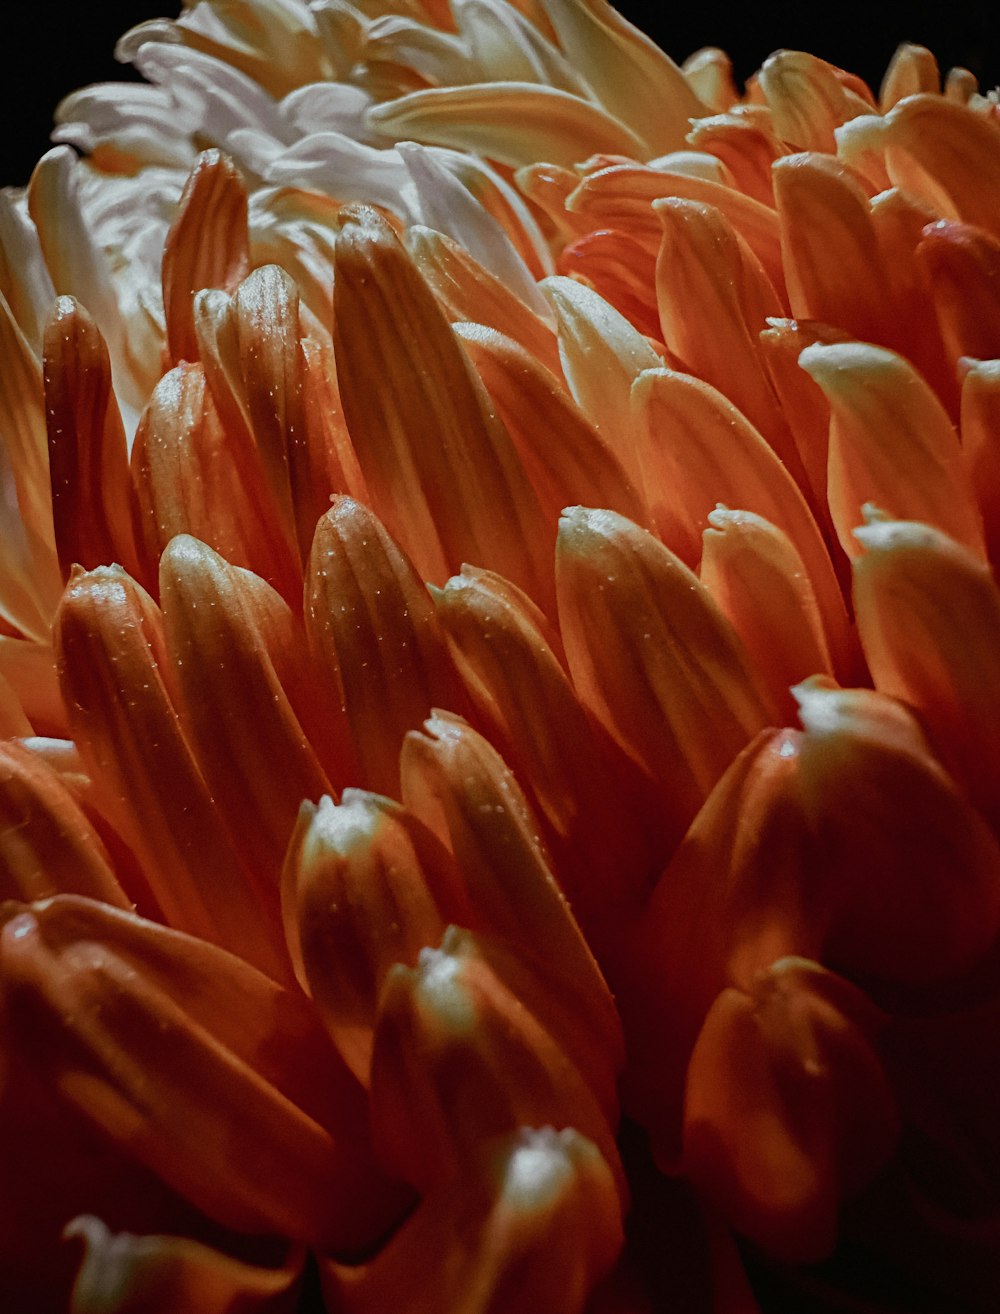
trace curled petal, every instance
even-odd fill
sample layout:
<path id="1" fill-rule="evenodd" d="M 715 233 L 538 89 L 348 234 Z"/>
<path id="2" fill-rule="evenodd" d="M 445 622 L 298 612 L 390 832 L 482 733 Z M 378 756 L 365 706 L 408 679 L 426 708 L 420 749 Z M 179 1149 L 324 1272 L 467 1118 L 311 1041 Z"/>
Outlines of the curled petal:
<path id="1" fill-rule="evenodd" d="M 890 1086 L 871 1041 L 875 1010 L 854 986 L 811 963 L 789 958 L 780 961 L 756 979 L 749 994 L 731 988 L 720 994 L 707 1017 L 689 1063 L 683 1152 L 686 1170 L 737 1231 L 752 1239 L 771 1255 L 800 1262 L 821 1259 L 834 1249 L 839 1202 L 871 1179 L 892 1154 L 900 1129 Z"/>
<path id="2" fill-rule="evenodd" d="M 552 277 L 541 285 L 555 312 L 558 326 L 559 352 L 565 377 L 575 400 L 628 471 L 636 485 L 641 487 L 639 461 L 632 442 L 629 397 L 633 382 L 642 370 L 660 367 L 662 361 L 648 341 L 620 312 L 594 290 L 568 277 Z"/>
<path id="3" fill-rule="evenodd" d="M 523 1002 L 496 973 L 469 933 L 450 928 L 439 947 L 422 949 L 415 969 L 398 965 L 390 970 L 381 995 L 372 1064 L 372 1116 L 375 1141 L 391 1169 L 425 1193 L 459 1176 L 464 1158 L 484 1144 L 523 1125 L 573 1126 L 594 1141 L 622 1184 L 612 1132 L 588 1081 L 531 1009 L 530 998 Z"/>
<path id="4" fill-rule="evenodd" d="M 330 792 L 330 783 L 278 678 L 282 663 L 292 665 L 300 655 L 303 636 L 282 602 L 260 579 L 232 567 L 206 545 L 182 535 L 170 542 L 160 561 L 160 583 L 166 645 L 179 690 L 178 710 L 201 773 L 246 868 L 255 874 L 260 896 L 277 914 L 278 876 L 301 802 Z M 283 641 L 288 651 L 271 656 L 267 639 Z M 258 615 L 271 616 L 275 618 L 260 624 Z"/>
<path id="5" fill-rule="evenodd" d="M 173 363 L 198 360 L 198 342 L 194 323 L 193 298 L 202 288 L 217 288 L 231 293 L 250 270 L 250 262 L 246 191 L 235 165 L 217 149 L 203 152 L 189 177 L 165 243 L 163 259 L 163 296 L 168 348 Z"/>
<path id="6" fill-rule="evenodd" d="M 823 538 L 797 483 L 760 434 L 727 399 L 704 382 L 684 374 L 661 369 L 642 372 L 632 389 L 636 440 L 645 471 L 647 497 L 661 537 L 691 567 L 698 561 L 706 518 L 718 503 L 756 513 L 784 532 L 801 556 L 820 607 L 831 652 L 840 669 L 848 643 L 846 611 Z"/>
<path id="7" fill-rule="evenodd" d="M 966 468 L 982 515 L 988 556 L 995 569 L 1000 563 L 1000 463 L 997 450 L 998 435 L 1000 431 L 1000 361 L 966 361 L 968 367 L 962 384 L 961 401 L 961 435 Z"/>
<path id="8" fill-rule="evenodd" d="M 900 519 L 915 519 L 934 526 L 976 553 L 984 554 L 982 523 L 963 468 L 956 433 L 944 409 L 922 377 L 904 358 L 874 345 L 846 343 L 806 347 L 799 362 L 824 391 L 831 405 L 829 468 L 829 502 L 841 546 L 853 558 L 862 550 L 854 532 L 865 503 L 873 503 Z M 899 479 L 900 462 L 904 463 L 908 478 Z"/>
<path id="9" fill-rule="evenodd" d="M 1000 356 L 1000 238 L 968 224 L 942 220 L 926 227 L 917 254 L 933 289 L 933 300 L 949 355 L 953 360 L 965 356 L 989 359 Z"/>
<path id="10" fill-rule="evenodd" d="M 133 521 L 136 509 L 133 501 L 124 428 L 114 394 L 107 348 L 95 323 L 85 309 L 71 297 L 59 297 L 45 330 L 43 368 L 53 520 L 60 567 L 67 578 L 74 564 L 88 569 L 117 562 L 132 574 L 138 570 Z"/>
<path id="11" fill-rule="evenodd" d="M 805 52 L 782 50 L 770 56 L 759 71 L 759 85 L 771 110 L 774 132 L 781 140 L 798 149 L 830 152 L 835 149 L 834 130 L 846 121 L 871 107 L 846 86 L 833 66 Z"/>
<path id="12" fill-rule="evenodd" d="M 704 112 L 704 107 L 680 67 L 605 0 L 540 0 L 574 69 L 578 70 L 601 104 L 631 129 L 647 146 L 641 158 L 683 148 L 691 119 Z M 553 158 L 543 153 L 538 158 Z"/>
<path id="13" fill-rule="evenodd" d="M 430 595 L 407 558 L 368 509 L 346 497 L 339 498 L 317 525 L 306 581 L 306 632 L 318 664 L 330 677 L 343 702 L 360 779 L 365 786 L 392 796 L 399 791 L 399 753 L 406 732 L 418 728 L 436 705 L 462 712 L 467 704 L 441 634 Z"/>
<path id="14" fill-rule="evenodd" d="M 653 203 L 664 230 L 656 266 L 656 288 L 663 342 L 686 370 L 721 391 L 766 438 L 795 476 L 799 474 L 799 460 L 762 360 L 758 355 L 758 336 L 769 318 L 781 314 L 781 305 L 758 260 L 717 209 L 697 202 L 673 199 Z M 698 314 L 692 315 L 691 306 L 699 306 Z"/>
<path id="15" fill-rule="evenodd" d="M 255 1047 L 265 1069 L 273 1063 L 275 1043 L 292 1055 L 282 1038 L 282 1014 L 295 1009 L 297 1002 L 237 959 L 138 919 L 67 897 L 9 910 L 0 945 L 7 1014 L 25 1054 L 85 1116 L 198 1207 L 229 1228 L 259 1235 L 283 1235 L 345 1252 L 368 1246 L 391 1220 L 398 1198 L 378 1174 L 362 1144 L 363 1130 L 356 1103 L 345 1124 L 343 1111 L 337 1137 L 252 1064 Z M 244 1012 L 250 1013 L 250 1033 L 238 1023 Z M 314 1057 L 331 1074 L 321 1047 Z M 188 993 L 196 985 L 194 1016 Z M 253 1017 L 251 998 L 262 1012 Z M 109 925 L 110 943 L 101 933 Z"/>
<path id="16" fill-rule="evenodd" d="M 434 291 L 452 322 L 475 321 L 484 323 L 514 339 L 541 365 L 558 374 L 559 356 L 555 336 L 548 324 L 524 304 L 504 283 L 478 262 L 460 245 L 445 235 L 419 225 L 413 225 L 406 230 L 407 249 L 420 272 Z"/>
<path id="17" fill-rule="evenodd" d="M 610 441 L 593 426 L 555 378 L 533 360 L 516 342 L 480 324 L 456 326 L 457 333 L 509 432 L 548 521 L 555 520 L 566 504 L 597 502 L 643 523 L 648 517 L 641 496 L 632 485 Z M 557 440 L 539 444 L 538 433 L 558 435 Z"/>
<path id="18" fill-rule="evenodd" d="M 1000 222 L 992 199 L 1000 185 L 1000 127 L 993 118 L 940 96 L 918 94 L 899 102 L 886 116 L 880 138 L 890 176 L 896 185 L 928 201 L 944 218 L 957 219 L 983 228 L 994 236 L 1000 237 Z"/>
<path id="19" fill-rule="evenodd" d="M 57 618 L 56 642 L 61 684 L 73 732 L 89 774 L 112 800 L 120 800 L 121 815 L 113 818 L 149 876 L 169 923 L 229 947 L 276 975 L 287 975 L 285 951 L 271 923 L 254 904 L 252 880 L 219 824 L 219 818 L 178 717 L 166 679 L 169 670 L 160 614 L 150 598 L 118 567 L 77 574 L 70 581 Z"/>
<path id="20" fill-rule="evenodd" d="M 454 648 L 479 714 L 528 791 L 546 827 L 558 877 L 591 942 L 600 945 L 613 931 L 609 909 L 629 905 L 642 887 L 651 862 L 637 807 L 638 787 L 629 780 L 625 762 L 619 760 L 577 700 L 566 675 L 530 611 L 530 605 L 495 578 L 467 567 L 436 595 L 437 610 Z"/>
<path id="21" fill-rule="evenodd" d="M 923 93 L 938 94 L 941 90 L 941 80 L 937 63 L 931 51 L 922 46 L 907 41 L 898 46 L 887 68 L 879 90 L 879 110 L 885 114 L 906 97 Z"/>
<path id="22" fill-rule="evenodd" d="M 576 692 L 626 752 L 647 771 L 663 790 L 663 828 L 677 840 L 729 762 L 774 714 L 759 691 L 741 643 L 704 588 L 678 558 L 650 534 L 612 512 L 568 508 L 561 521 L 557 553 L 557 583 L 560 625 Z"/>
<path id="23" fill-rule="evenodd" d="M 725 616 L 729 619 L 757 670 L 764 676 L 770 696 L 787 720 L 794 706 L 788 690 L 808 673 L 832 673 L 832 663 L 815 594 L 799 553 L 782 531 L 754 513 L 718 508 L 709 514 L 699 574 L 701 581 Z"/>
<path id="24" fill-rule="evenodd" d="M 117 879 L 105 846 L 68 788 L 39 755 L 13 741 L 0 744 L 0 898 L 28 902 L 63 892 L 89 896 L 121 909 L 131 906 Z"/>
<path id="25" fill-rule="evenodd" d="M 995 821 L 1000 818 L 1000 747 L 992 730 L 998 711 L 995 705 L 1000 687 L 1000 595 L 988 566 L 962 546 L 926 524 L 876 520 L 856 532 L 865 551 L 855 564 L 855 602 L 861 641 L 877 688 L 915 709 L 941 759 L 954 771 L 971 797 Z"/>
<path id="26" fill-rule="evenodd" d="M 723 113 L 694 121 L 689 139 L 695 149 L 709 151 L 723 162 L 740 191 L 771 208 L 774 204 L 772 166 L 785 152 L 785 147 L 776 139 L 767 116 L 750 117 L 743 106 L 740 113 Z"/>
<path id="27" fill-rule="evenodd" d="M 604 978 L 550 869 L 535 820 L 514 777 L 488 742 L 457 718 L 439 712 L 426 723 L 424 734 L 410 733 L 405 741 L 401 764 L 404 803 L 450 846 L 458 863 L 473 911 L 482 930 L 519 946 L 526 959 L 542 962 L 558 977 L 574 981 L 592 1017 L 605 1029 L 610 1049 L 621 1026 Z"/>
<path id="28" fill-rule="evenodd" d="M 775 199 L 781 225 L 783 260 L 792 316 L 825 322 L 863 341 L 894 345 L 897 315 L 889 277 L 875 233 L 868 198 L 854 175 L 827 155 L 809 154 L 792 155 L 777 162 L 773 171 Z"/>
<path id="29" fill-rule="evenodd" d="M 430 1314 L 443 1307 L 467 1314 L 517 1314 L 526 1309 L 544 1309 L 552 1314 L 583 1314 L 590 1289 L 611 1267 L 623 1243 L 620 1210 L 610 1169 L 595 1146 L 574 1130 L 522 1129 L 469 1158 L 457 1181 L 430 1194 L 377 1258 L 360 1270 L 326 1270 L 331 1303 L 349 1314 L 379 1314 L 390 1307 L 404 1314 Z"/>
<path id="30" fill-rule="evenodd" d="M 386 223 L 370 208 L 342 212 L 342 227 L 337 240 L 334 337 L 339 385 L 347 422 L 377 514 L 426 580 L 440 584 L 464 561 L 498 570 L 543 604 L 551 597 L 551 566 L 548 551 L 551 536 L 506 430 L 497 419 L 441 308 Z"/>
<path id="31" fill-rule="evenodd" d="M 800 795 L 818 846 L 811 874 L 818 904 L 825 904 L 829 921 L 823 958 L 854 975 L 920 985 L 957 975 L 975 965 L 993 943 L 1000 928 L 1000 851 L 986 824 L 931 755 L 914 717 L 892 699 L 868 690 L 838 690 L 817 679 L 794 688 L 804 730 L 799 752 Z"/>
<path id="32" fill-rule="evenodd" d="M 173 1314 L 180 1302 L 205 1314 L 230 1314 L 236 1306 L 250 1314 L 286 1314 L 293 1309 L 304 1256 L 299 1248 L 291 1248 L 284 1263 L 271 1268 L 238 1260 L 199 1242 L 183 1237 L 112 1233 L 99 1218 L 85 1215 L 74 1218 L 64 1231 L 65 1239 L 81 1239 L 85 1252 L 74 1285 L 69 1314 Z"/>
<path id="33" fill-rule="evenodd" d="M 592 103 L 552 87 L 532 83 L 499 82 L 420 90 L 370 110 L 369 123 L 378 131 L 399 139 L 408 137 L 477 154 L 517 169 L 542 159 L 568 168 L 596 153 L 618 154 L 638 159 L 646 154 L 642 140 L 621 121 Z"/>
<path id="34" fill-rule="evenodd" d="M 377 795 L 349 789 L 338 806 L 327 796 L 316 806 L 305 802 L 290 844 L 284 874 L 286 919 L 301 981 L 314 998 L 332 1038 L 356 1077 L 368 1085 L 378 996 L 386 975 L 394 962 L 413 967 L 423 946 L 438 943 L 446 927 L 453 922 L 469 925 L 471 916 L 453 858 L 440 842 L 405 808 Z"/>

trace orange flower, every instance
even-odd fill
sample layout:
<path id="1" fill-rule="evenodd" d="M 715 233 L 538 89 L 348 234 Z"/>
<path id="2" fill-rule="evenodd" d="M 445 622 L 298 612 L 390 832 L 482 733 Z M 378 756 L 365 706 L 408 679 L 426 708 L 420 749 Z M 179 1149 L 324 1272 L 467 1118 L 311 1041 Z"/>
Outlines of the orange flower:
<path id="1" fill-rule="evenodd" d="M 796 1309 L 991 1311 L 1000 1299 L 1000 707 L 997 217 L 1000 120 L 965 71 L 941 80 L 929 51 L 902 46 L 877 98 L 855 77 L 806 52 L 779 51 L 741 93 L 721 51 L 701 51 L 680 68 L 603 0 L 428 0 L 415 5 L 205 0 L 127 34 L 118 49 L 148 81 L 71 94 L 26 192 L 0 194 L 0 1276 L 11 1309 L 96 1314 L 338 1310 L 353 1314 L 650 1314 L 659 1309 L 747 1314 Z"/>

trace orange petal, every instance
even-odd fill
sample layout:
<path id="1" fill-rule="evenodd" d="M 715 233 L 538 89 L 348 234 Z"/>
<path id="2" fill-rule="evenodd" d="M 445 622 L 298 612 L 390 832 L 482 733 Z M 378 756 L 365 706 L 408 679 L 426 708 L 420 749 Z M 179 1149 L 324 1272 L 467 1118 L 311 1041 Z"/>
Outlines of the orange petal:
<path id="1" fill-rule="evenodd" d="M 248 430 L 223 424 L 202 365 L 182 363 L 160 379 L 142 415 L 132 452 L 131 467 L 139 510 L 139 524 L 145 569 L 155 578 L 161 553 L 173 536 L 188 533 L 207 543 L 234 564 L 252 569 L 290 599 L 300 596 L 301 575 L 291 547 L 267 490 L 264 472 Z"/>
<path id="2" fill-rule="evenodd" d="M 86 310 L 71 297 L 59 297 L 45 329 L 43 365 L 53 519 L 60 566 L 66 578 L 75 563 L 89 569 L 100 565 L 119 564 L 134 575 L 138 568 L 133 526 L 137 509 L 133 501 L 124 428 L 113 389 L 107 348 L 95 323 Z"/>
<path id="3" fill-rule="evenodd" d="M 164 245 L 162 276 L 168 352 L 173 363 L 198 360 L 198 342 L 194 323 L 193 298 L 202 288 L 218 288 L 231 293 L 250 270 L 250 258 L 246 191 L 240 175 L 230 159 L 219 150 L 203 151 L 186 183 Z"/>
<path id="4" fill-rule="evenodd" d="M 1000 711 L 996 704 L 1000 689 L 1000 595 L 989 568 L 972 553 L 934 528 L 918 523 L 876 521 L 856 531 L 865 551 L 855 564 L 855 599 L 860 637 L 877 688 L 914 708 L 930 737 L 936 752 L 995 824 L 1000 818 L 1000 744 L 992 730 Z"/>
<path id="5" fill-rule="evenodd" d="M 663 790 L 663 828 L 677 840 L 729 762 L 774 714 L 759 691 L 740 641 L 705 589 L 684 565 L 652 535 L 611 512 L 571 508 L 562 517 L 557 553 L 557 582 L 560 624 L 576 692 L 626 752 L 650 774 Z"/>
<path id="6" fill-rule="evenodd" d="M 862 550 L 853 533 L 866 503 L 875 504 L 897 518 L 921 520 L 942 530 L 976 553 L 984 554 L 981 518 L 962 466 L 957 436 L 944 408 L 924 380 L 905 359 L 879 347 L 858 343 L 807 346 L 799 362 L 824 391 L 831 405 L 829 464 L 829 503 L 842 547 L 853 558 Z M 908 473 L 905 481 L 899 478 L 901 462 Z"/>
<path id="7" fill-rule="evenodd" d="M 745 106 L 738 111 L 699 119 L 692 126 L 689 140 L 694 150 L 709 151 L 725 164 L 740 191 L 768 207 L 774 207 L 772 164 L 785 153 L 785 149 L 775 136 L 766 113 L 760 117 L 747 115 Z"/>
<path id="8" fill-rule="evenodd" d="M 641 486 L 639 460 L 632 441 L 629 397 L 633 382 L 642 370 L 661 366 L 661 359 L 648 341 L 627 319 L 597 292 L 571 278 L 557 276 L 545 280 L 541 287 L 556 313 L 562 368 L 573 397 L 622 463 L 636 486 Z"/>
<path id="9" fill-rule="evenodd" d="M 359 1080 L 368 1085 L 378 994 L 389 968 L 396 962 L 413 967 L 423 946 L 437 944 L 449 923 L 469 924 L 470 913 L 452 856 L 444 847 L 405 807 L 374 794 L 349 788 L 339 806 L 326 796 L 317 805 L 304 804 L 288 850 L 284 875 L 286 916 L 301 982 L 315 1000 L 335 1045 Z"/>
<path id="10" fill-rule="evenodd" d="M 523 1129 L 469 1158 L 456 1182 L 429 1195 L 376 1259 L 360 1270 L 326 1271 L 328 1301 L 346 1314 L 379 1314 L 391 1308 L 402 1314 L 430 1314 L 432 1309 L 490 1310 L 492 1314 L 518 1314 L 530 1308 L 552 1314 L 582 1314 L 591 1288 L 612 1266 L 623 1242 L 619 1206 L 611 1173 L 597 1148 L 574 1130 Z"/>
<path id="11" fill-rule="evenodd" d="M 806 52 L 780 50 L 765 61 L 759 73 L 759 85 L 771 110 L 774 134 L 782 141 L 801 150 L 836 152 L 834 130 L 843 123 L 869 107 L 841 81 L 834 66 Z"/>
<path id="12" fill-rule="evenodd" d="M 418 728 L 434 706 L 441 705 L 462 712 L 466 706 L 465 695 L 453 667 L 435 615 L 433 602 L 410 562 L 371 512 L 350 498 L 339 498 L 318 524 L 308 567 L 305 615 L 310 649 L 338 692 L 346 712 L 359 774 L 354 777 L 366 786 L 394 797 L 399 791 L 399 753 L 406 731 Z"/>
<path id="13" fill-rule="evenodd" d="M 818 955 L 825 929 L 824 909 L 817 918 L 803 875 L 807 833 L 797 794 L 797 755 L 800 736 L 791 730 L 760 734 L 733 762 L 714 789 L 658 882 L 636 934 L 629 974 L 622 988 L 622 1005 L 630 1056 L 625 1102 L 650 1133 L 659 1164 L 676 1170 L 681 1148 L 681 1122 L 685 1076 L 691 1052 L 712 1001 L 730 983 L 748 990 L 756 974 L 786 954 Z"/>
<path id="14" fill-rule="evenodd" d="M 305 639 L 280 600 L 262 580 L 233 568 L 203 543 L 181 535 L 170 542 L 160 561 L 160 582 L 166 647 L 179 689 L 178 709 L 200 772 L 246 869 L 254 873 L 262 900 L 277 913 L 278 877 L 301 802 L 330 792 L 331 785 L 283 689 L 266 640 L 282 634 L 288 647 Z M 269 636 L 257 623 L 257 610 L 283 611 L 285 623 L 271 623 Z M 286 661 L 294 661 L 294 647 Z"/>
<path id="15" fill-rule="evenodd" d="M 500 745 L 542 818 L 554 857 L 557 876 L 591 942 L 600 948 L 618 929 L 623 913 L 645 886 L 650 864 L 649 840 L 642 832 L 635 784 L 630 780 L 626 762 L 615 753 L 580 705 L 559 662 L 525 604 L 488 575 L 467 568 L 436 595 L 437 610 L 491 741 Z"/>
<path id="16" fill-rule="evenodd" d="M 782 313 L 780 303 L 758 260 L 717 209 L 697 202 L 673 199 L 653 203 L 663 229 L 656 269 L 657 300 L 664 343 L 689 372 L 721 391 L 761 432 L 796 477 L 801 477 L 798 456 L 764 365 L 759 356 L 758 334 L 765 328 L 768 318 Z M 699 306 L 699 314 L 691 315 L 691 306 Z"/>
<path id="17" fill-rule="evenodd" d="M 995 120 L 971 107 L 937 96 L 922 94 L 909 97 L 895 106 L 885 118 L 881 138 L 891 179 L 898 187 L 928 201 L 944 218 L 958 219 L 981 227 L 1000 238 L 1000 223 L 993 200 L 1000 185 L 1000 129 Z"/>
<path id="18" fill-rule="evenodd" d="M 756 978 L 750 993 L 729 989 L 721 993 L 710 1011 L 692 1055 L 687 1084 L 684 1138 L 685 1169 L 732 1226 L 773 1256 L 797 1262 L 816 1261 L 834 1250 L 840 1200 L 872 1178 L 892 1154 L 900 1130 L 890 1085 L 871 1042 L 874 1009 L 856 987 L 811 963 L 787 957 Z"/>
<path id="19" fill-rule="evenodd" d="M 589 1084 L 552 1035 L 495 972 L 479 952 L 473 935 L 450 927 L 439 948 L 424 948 L 414 970 L 398 964 L 388 973 L 380 1000 L 372 1067 L 372 1120 L 375 1143 L 393 1171 L 425 1193 L 460 1176 L 463 1161 L 481 1146 L 524 1125 L 572 1126 L 594 1141 L 622 1184 L 613 1134 Z"/>
<path id="20" fill-rule="evenodd" d="M 294 1023 L 296 1001 L 242 962 L 178 934 L 86 901 L 63 898 L 10 908 L 0 943 L 6 1012 L 21 1049 L 77 1109 L 203 1211 L 233 1230 L 290 1237 L 347 1252 L 369 1245 L 391 1221 L 396 1200 L 363 1146 L 363 1122 L 354 1110 L 334 1135 L 295 1101 L 266 1074 L 269 1046 L 291 1052 L 287 1018 Z M 328 1078 L 331 1068 L 313 1031 L 314 1058 Z M 188 995 L 195 982 L 201 996 L 192 1012 Z M 253 1063 L 259 1052 L 265 1073 Z"/>
<path id="21" fill-rule="evenodd" d="M 1000 563 L 1000 462 L 997 458 L 997 436 L 1000 431 L 1000 362 L 988 361 L 968 361 L 961 392 L 961 436 L 966 467 L 973 490 L 982 515 L 988 556 L 995 570 Z"/>
<path id="22" fill-rule="evenodd" d="M 636 428 L 636 439 L 647 475 L 646 492 L 662 539 L 690 566 L 697 562 L 708 515 L 718 503 L 752 511 L 784 531 L 803 559 L 820 607 L 829 644 L 838 668 L 847 645 L 847 617 L 825 543 L 798 485 L 765 440 L 729 401 L 707 384 L 686 375 L 662 369 L 644 372 L 633 386 L 632 399 Z"/>
<path id="23" fill-rule="evenodd" d="M 73 733 L 89 774 L 113 800 L 120 800 L 121 815 L 113 818 L 148 874 L 158 900 L 171 924 L 231 948 L 267 971 L 287 976 L 286 955 L 277 929 L 262 915 L 254 900 L 249 877 L 226 836 L 177 715 L 165 677 L 169 670 L 160 614 L 150 598 L 116 566 L 72 577 L 57 616 L 56 640 L 62 686 Z"/>
<path id="24" fill-rule="evenodd" d="M 85 1215 L 74 1218 L 64 1231 L 65 1239 L 81 1239 L 85 1251 L 75 1280 L 69 1314 L 174 1314 L 179 1307 L 197 1308 L 201 1314 L 229 1314 L 237 1301 L 246 1314 L 290 1314 L 294 1307 L 304 1256 L 299 1248 L 290 1249 L 281 1264 L 270 1268 L 240 1260 L 187 1237 L 112 1233 L 99 1218 Z"/>
<path id="25" fill-rule="evenodd" d="M 549 163 L 532 163 L 516 171 L 515 180 L 521 193 L 542 213 L 555 230 L 561 240 L 570 241 L 591 231 L 591 224 L 585 217 L 576 215 L 566 208 L 566 200 L 580 182 L 578 174 L 571 168 L 566 168 Z"/>
<path id="26" fill-rule="evenodd" d="M 868 198 L 854 174 L 827 155 L 799 154 L 780 160 L 774 168 L 775 199 L 781 225 L 782 251 L 791 312 L 794 317 L 823 321 L 860 339 L 895 346 L 896 311 L 888 270 L 883 262 L 872 220 Z"/>
<path id="27" fill-rule="evenodd" d="M 1000 356 L 1000 239 L 969 224 L 942 220 L 926 227 L 917 253 L 933 291 L 933 300 L 949 355 L 954 361 L 961 355 L 989 359 Z"/>
<path id="28" fill-rule="evenodd" d="M 770 698 L 786 720 L 795 713 L 789 687 L 809 674 L 832 673 L 832 663 L 815 594 L 800 555 L 784 533 L 755 513 L 721 508 L 709 513 L 699 574 L 703 585 L 736 631 L 757 671 L 763 676 Z"/>
<path id="29" fill-rule="evenodd" d="M 615 165 L 586 176 L 566 203 L 574 212 L 588 217 L 594 227 L 620 228 L 655 253 L 659 245 L 661 229 L 651 205 L 656 199 L 674 197 L 714 206 L 721 212 L 755 255 L 779 295 L 784 291 L 777 215 L 774 210 L 733 187 L 709 179 L 632 165 Z"/>
<path id="30" fill-rule="evenodd" d="M 490 744 L 458 718 L 439 712 L 426 723 L 424 734 L 412 732 L 405 741 L 401 762 L 404 803 L 452 848 L 479 925 L 487 932 L 517 945 L 526 959 L 542 962 L 554 975 L 574 981 L 592 1017 L 603 1025 L 609 1038 L 618 1034 L 618 1017 L 604 978 L 552 873 L 538 835 L 538 825 L 514 777 Z"/>
<path id="31" fill-rule="evenodd" d="M 647 517 L 642 498 L 630 481 L 614 449 L 566 393 L 557 378 L 534 361 L 518 343 L 481 324 L 465 324 L 454 329 L 478 373 L 514 443 L 520 459 L 538 497 L 545 521 L 554 525 L 562 508 L 568 504 L 597 502 L 643 523 Z M 538 433 L 558 434 L 558 441 L 538 443 Z"/>
<path id="32" fill-rule="evenodd" d="M 471 256 L 460 244 L 443 234 L 419 225 L 412 225 L 405 233 L 406 247 L 419 271 L 433 290 L 452 321 L 474 321 L 484 323 L 514 339 L 541 365 L 559 375 L 559 358 L 557 344 L 551 328 L 531 310 L 499 279 Z"/>
<path id="33" fill-rule="evenodd" d="M 385 221 L 369 208 L 342 211 L 343 226 L 337 240 L 335 292 L 335 343 L 338 379 L 347 422 L 373 502 L 373 509 L 413 562 L 422 578 L 440 584 L 465 561 L 498 570 L 543 604 L 551 597 L 551 566 L 542 514 L 506 431 L 495 415 L 441 308 Z"/>
<path id="34" fill-rule="evenodd" d="M 110 860 L 101 839 L 58 774 L 37 754 L 10 740 L 0 747 L 0 898 L 27 902 L 59 893 L 81 894 L 124 909 L 131 906 L 117 879 Z"/>
<path id="35" fill-rule="evenodd" d="M 824 943 L 824 959 L 856 976 L 921 985 L 959 974 L 975 964 L 992 944 L 1000 927 L 1000 849 L 985 824 L 930 753 L 914 717 L 894 700 L 872 690 L 839 690 L 812 679 L 794 690 L 805 732 L 799 750 L 799 776 L 803 806 L 818 842 L 810 866 L 816 906 L 827 905 L 831 923 Z"/>
<path id="36" fill-rule="evenodd" d="M 660 330 L 654 291 L 655 261 L 650 252 L 625 233 L 612 229 L 600 229 L 580 237 L 563 249 L 558 262 L 559 274 L 580 279 L 591 286 L 645 335 L 659 338 Z"/>
<path id="37" fill-rule="evenodd" d="M 938 94 L 941 90 L 941 82 L 937 63 L 931 51 L 922 46 L 904 41 L 896 49 L 884 75 L 879 91 L 879 109 L 884 115 L 904 98 L 921 93 Z"/>

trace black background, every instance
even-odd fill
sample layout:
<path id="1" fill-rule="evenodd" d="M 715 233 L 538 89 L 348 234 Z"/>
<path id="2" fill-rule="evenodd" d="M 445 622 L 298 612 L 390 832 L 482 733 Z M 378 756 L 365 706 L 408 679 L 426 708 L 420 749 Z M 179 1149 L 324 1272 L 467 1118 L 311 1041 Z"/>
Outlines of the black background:
<path id="1" fill-rule="evenodd" d="M 742 78 L 754 71 L 770 51 L 782 47 L 806 49 L 862 75 L 876 87 L 891 53 L 901 39 L 916 41 L 931 47 L 944 68 L 958 63 L 972 69 L 987 88 L 1000 81 L 1000 22 L 993 5 L 979 0 L 938 0 L 933 7 L 848 0 L 801 0 L 797 3 L 729 5 L 669 2 L 653 6 L 628 2 L 621 7 L 679 62 L 701 45 L 720 45 L 730 53 Z M 19 49 L 10 44 L 0 85 L 0 184 L 24 184 L 36 159 L 47 147 L 53 109 L 62 95 L 86 83 L 129 76 L 113 59 L 114 40 L 125 30 L 146 18 L 175 15 L 180 5 L 146 0 L 102 0 L 98 3 L 60 3 L 34 6 L 39 31 Z"/>

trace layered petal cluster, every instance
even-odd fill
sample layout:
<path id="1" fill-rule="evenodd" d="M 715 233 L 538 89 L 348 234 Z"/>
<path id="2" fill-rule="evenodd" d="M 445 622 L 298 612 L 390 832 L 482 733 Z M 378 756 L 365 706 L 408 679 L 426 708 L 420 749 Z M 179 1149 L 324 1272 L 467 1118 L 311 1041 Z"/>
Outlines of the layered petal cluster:
<path id="1" fill-rule="evenodd" d="M 717 49 L 677 65 L 603 0 L 201 0 L 125 35 L 117 50 L 147 81 L 72 93 L 27 189 L 0 196 L 0 1290 L 17 1310 L 98 1314 L 259 1311 L 430 1314 L 768 1314 L 782 1310 L 991 1314 L 1000 1298 L 1000 526 L 1000 117 L 963 69 L 941 77 L 929 51 L 901 46 L 877 96 L 851 74 L 803 52 L 778 52 L 741 91 Z"/>

